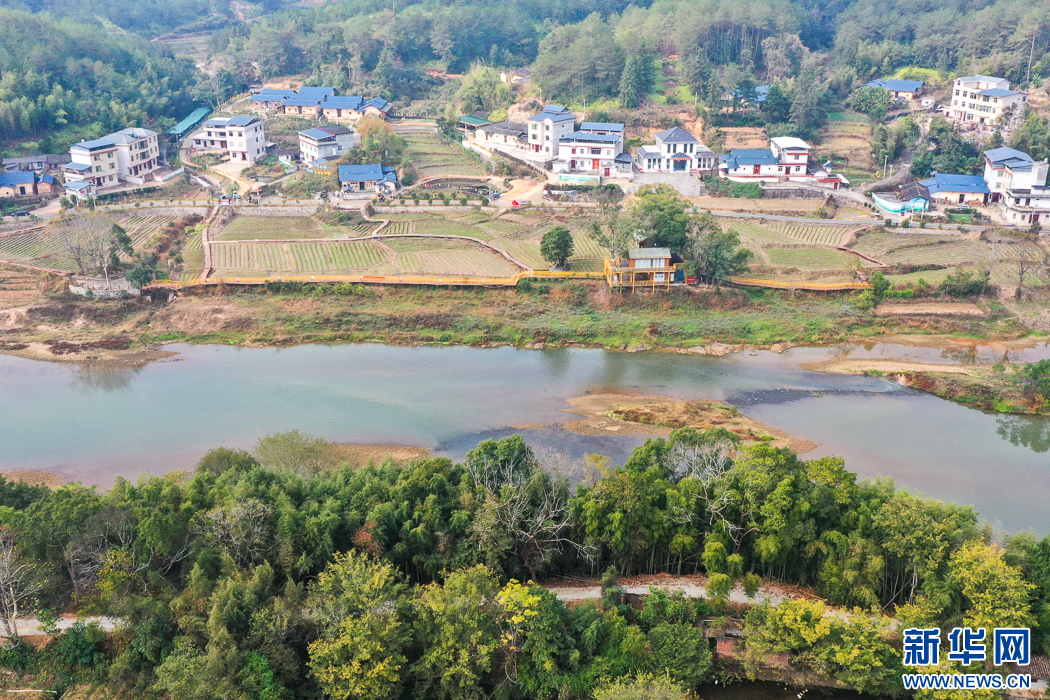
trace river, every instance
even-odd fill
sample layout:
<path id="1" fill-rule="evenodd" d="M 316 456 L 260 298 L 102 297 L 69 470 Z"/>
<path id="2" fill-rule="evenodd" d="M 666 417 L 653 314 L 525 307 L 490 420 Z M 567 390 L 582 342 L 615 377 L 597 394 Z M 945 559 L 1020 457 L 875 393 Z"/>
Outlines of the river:
<path id="1" fill-rule="evenodd" d="M 901 486 L 945 500 L 974 505 L 985 519 L 1005 531 L 1050 532 L 1050 420 L 1042 417 L 1000 416 L 960 406 L 879 378 L 823 374 L 799 369 L 800 364 L 838 357 L 889 357 L 930 362 L 993 362 L 997 357 L 988 347 L 966 353 L 888 345 L 797 348 L 783 353 L 745 352 L 720 358 L 657 352 L 631 354 L 590 349 L 525 350 L 510 348 L 400 347 L 376 344 L 302 345 L 283 349 L 175 345 L 176 356 L 131 370 L 39 362 L 0 354 L 0 471 L 39 469 L 88 484 L 110 485 L 117 475 L 127 478 L 191 468 L 204 452 L 218 445 L 248 449 L 265 434 L 298 429 L 341 443 L 420 445 L 457 459 L 481 439 L 523 432 L 532 445 L 573 456 L 599 452 L 620 463 L 644 438 L 624 436 L 583 436 L 555 427 L 568 419 L 566 399 L 590 392 L 625 392 L 723 400 L 765 424 L 819 444 L 806 458 L 836 454 L 864 478 L 890 476 Z M 1016 360 L 1047 356 L 1047 347 L 1010 355 Z M 516 431 L 511 427 L 524 424 L 552 426 Z"/>

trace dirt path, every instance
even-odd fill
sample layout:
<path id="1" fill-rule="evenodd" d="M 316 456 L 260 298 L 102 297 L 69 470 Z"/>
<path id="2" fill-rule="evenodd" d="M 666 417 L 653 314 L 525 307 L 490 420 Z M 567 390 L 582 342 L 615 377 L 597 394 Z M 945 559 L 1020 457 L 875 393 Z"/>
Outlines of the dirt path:
<path id="1" fill-rule="evenodd" d="M 695 598 L 706 597 L 706 577 L 698 575 L 676 577 L 668 575 L 659 575 L 621 579 L 619 584 L 627 593 L 641 595 L 648 594 L 651 585 L 671 593 L 681 592 L 687 597 Z M 768 602 L 776 606 L 786 600 L 816 599 L 816 596 L 799 591 L 791 592 L 788 588 L 770 584 L 761 586 L 754 599 L 748 599 L 741 585 L 735 585 L 730 594 L 730 602 L 740 604 L 759 604 Z M 600 598 L 601 593 L 600 586 L 596 581 L 569 584 L 549 585 L 543 586 L 567 603 Z"/>
<path id="2" fill-rule="evenodd" d="M 88 624 L 97 623 L 106 631 L 113 631 L 124 623 L 116 618 L 104 616 L 88 616 L 79 618 L 70 616 L 63 616 L 57 621 L 56 625 L 59 630 L 65 630 L 70 628 L 78 622 L 83 622 Z M 18 634 L 23 637 L 36 636 L 46 634 L 41 628 L 39 620 L 35 618 L 18 618 L 16 626 Z"/>

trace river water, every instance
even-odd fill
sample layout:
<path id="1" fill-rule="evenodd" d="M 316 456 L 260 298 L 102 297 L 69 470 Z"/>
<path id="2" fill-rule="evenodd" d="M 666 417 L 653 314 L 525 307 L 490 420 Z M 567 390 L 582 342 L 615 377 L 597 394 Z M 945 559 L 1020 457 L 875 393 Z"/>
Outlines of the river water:
<path id="1" fill-rule="evenodd" d="M 879 378 L 831 375 L 801 370 L 799 364 L 837 357 L 888 357 L 929 362 L 990 362 L 999 358 L 988 348 L 952 351 L 884 345 L 792 349 L 784 353 L 745 352 L 721 358 L 658 352 L 630 354 L 589 349 L 530 350 L 349 344 L 298 346 L 286 349 L 171 345 L 177 356 L 135 369 L 113 369 L 40 362 L 0 355 L 0 470 L 40 469 L 89 484 L 110 485 L 114 478 L 192 468 L 203 453 L 217 445 L 249 449 L 263 435 L 297 428 L 335 442 L 420 445 L 457 459 L 481 439 L 523 432 L 532 445 L 574 457 L 599 452 L 620 463 L 644 438 L 623 436 L 583 436 L 551 426 L 515 432 L 512 425 L 555 425 L 568 419 L 566 399 L 591 392 L 619 391 L 728 401 L 765 424 L 819 444 L 806 458 L 836 454 L 864 478 L 891 476 L 898 485 L 942 499 L 976 506 L 984 519 L 1007 531 L 1050 532 L 1050 420 L 1040 417 L 999 416 L 960 406 Z M 1047 356 L 1047 347 L 1011 354 L 1015 361 Z"/>

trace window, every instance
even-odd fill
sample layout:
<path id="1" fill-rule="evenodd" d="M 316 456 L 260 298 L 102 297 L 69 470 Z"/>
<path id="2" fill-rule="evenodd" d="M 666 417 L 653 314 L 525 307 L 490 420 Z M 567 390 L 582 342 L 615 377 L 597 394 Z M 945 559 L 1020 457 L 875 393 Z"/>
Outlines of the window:
<path id="1" fill-rule="evenodd" d="M 601 153 L 601 149 L 599 148 L 591 148 L 590 150 L 590 154 L 593 155 L 600 155 Z"/>
<path id="2" fill-rule="evenodd" d="M 778 173 L 782 173 L 783 171 L 783 166 L 779 164 L 777 169 Z"/>

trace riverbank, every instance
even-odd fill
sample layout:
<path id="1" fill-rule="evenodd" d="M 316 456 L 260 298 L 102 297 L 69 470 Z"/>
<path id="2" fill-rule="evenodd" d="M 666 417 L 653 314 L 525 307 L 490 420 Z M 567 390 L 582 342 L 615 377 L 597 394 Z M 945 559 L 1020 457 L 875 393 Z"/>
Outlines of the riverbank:
<path id="1" fill-rule="evenodd" d="M 161 344 L 182 343 L 235 345 L 252 347 L 341 342 L 378 342 L 394 345 L 447 345 L 541 347 L 590 347 L 627 350 L 661 349 L 717 355 L 743 348 L 784 348 L 794 345 L 824 345 L 854 340 L 868 341 L 902 336 L 924 342 L 933 337 L 1004 341 L 1024 340 L 1029 331 L 1008 315 L 877 315 L 866 310 L 851 296 L 826 297 L 725 289 L 720 292 L 679 289 L 657 295 L 612 293 L 603 282 L 536 283 L 528 289 L 351 288 L 349 296 L 337 296 L 328 286 L 293 294 L 248 290 L 183 295 L 165 303 L 139 299 L 103 301 L 43 295 L 23 306 L 0 308 L 0 352 L 39 359 L 82 362 L 126 362 L 134 365 L 160 358 L 152 354 Z"/>
<path id="2" fill-rule="evenodd" d="M 848 360 L 831 360 L 803 365 L 804 369 L 835 374 L 859 374 L 886 378 L 912 388 L 919 389 L 943 399 L 997 413 L 1029 415 L 1050 415 L 1050 406 L 1039 396 L 1026 389 L 1027 384 L 1019 373 L 1019 366 L 1000 364 L 992 365 L 954 365 L 932 364 L 890 359 L 874 359 Z"/>

